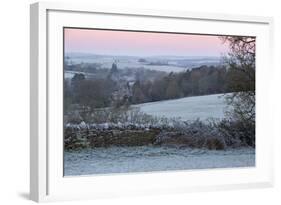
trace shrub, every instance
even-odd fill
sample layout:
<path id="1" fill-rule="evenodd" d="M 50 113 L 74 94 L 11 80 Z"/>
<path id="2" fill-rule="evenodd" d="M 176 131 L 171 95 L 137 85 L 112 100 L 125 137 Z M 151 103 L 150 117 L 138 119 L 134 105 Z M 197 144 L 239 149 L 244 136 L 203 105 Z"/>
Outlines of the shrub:
<path id="1" fill-rule="evenodd" d="M 255 147 L 255 124 L 253 123 L 242 120 L 241 121 L 237 120 L 235 121 L 227 119 L 225 119 L 216 124 L 216 126 L 225 139 L 227 145 L 234 147 L 241 146 L 250 146 Z"/>

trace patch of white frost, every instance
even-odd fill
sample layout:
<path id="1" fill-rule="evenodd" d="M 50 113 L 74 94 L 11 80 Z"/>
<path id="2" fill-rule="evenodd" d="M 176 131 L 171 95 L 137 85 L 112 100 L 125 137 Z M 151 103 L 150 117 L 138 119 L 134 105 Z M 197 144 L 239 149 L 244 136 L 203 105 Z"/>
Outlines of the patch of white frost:
<path id="1" fill-rule="evenodd" d="M 159 171 L 182 170 L 216 168 L 250 167 L 255 166 L 255 149 L 249 148 L 230 149 L 222 151 L 216 151 L 200 149 L 182 149 L 167 147 L 159 147 L 143 146 L 141 147 L 116 147 L 104 148 L 88 149 L 77 151 L 66 151 L 64 157 L 64 170 L 66 176 L 75 175 L 107 174 L 114 173 L 145 172 Z"/>

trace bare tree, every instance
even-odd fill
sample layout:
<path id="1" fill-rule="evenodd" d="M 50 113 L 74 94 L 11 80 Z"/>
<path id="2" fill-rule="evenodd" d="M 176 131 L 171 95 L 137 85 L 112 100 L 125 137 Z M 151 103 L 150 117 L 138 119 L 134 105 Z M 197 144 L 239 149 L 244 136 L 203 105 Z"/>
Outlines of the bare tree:
<path id="1" fill-rule="evenodd" d="M 233 107 L 232 111 L 228 113 L 231 120 L 238 121 L 241 128 L 240 132 L 247 131 L 247 138 L 248 144 L 254 144 L 255 136 L 255 73 L 255 57 L 256 37 L 251 37 L 226 36 L 224 37 L 220 37 L 224 43 L 228 44 L 230 50 L 228 54 L 225 58 L 225 62 L 227 66 L 228 71 L 227 80 L 227 84 L 230 90 L 235 91 L 226 97 L 228 104 Z"/>

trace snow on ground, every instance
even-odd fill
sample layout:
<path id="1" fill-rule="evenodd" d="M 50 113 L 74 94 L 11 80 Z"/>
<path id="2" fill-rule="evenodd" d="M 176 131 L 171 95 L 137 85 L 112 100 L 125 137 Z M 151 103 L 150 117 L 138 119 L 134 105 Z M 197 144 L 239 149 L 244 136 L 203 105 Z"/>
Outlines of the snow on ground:
<path id="1" fill-rule="evenodd" d="M 78 151 L 65 151 L 64 160 L 64 172 L 65 176 L 85 175 L 118 173 L 141 172 L 163 171 L 176 170 L 204 169 L 211 168 L 224 168 L 247 167 L 251 167 L 255 166 L 255 150 L 252 148 L 242 148 L 230 149 L 222 151 L 207 150 L 201 149 L 193 149 L 187 148 L 183 149 L 168 147 L 162 147 L 143 146 L 139 147 L 116 147 L 104 148 L 86 149 Z"/>
<path id="2" fill-rule="evenodd" d="M 227 108 L 226 102 L 223 94 L 213 94 L 215 95 L 210 95 L 191 97 L 182 98 L 174 100 L 170 100 L 147 103 L 135 105 L 135 107 L 139 107 L 141 111 L 154 116 L 162 117 L 162 116 L 170 118 L 173 117 L 179 117 L 183 120 L 195 120 L 198 118 L 203 121 L 209 118 L 220 119 L 224 118 L 224 112 Z"/>

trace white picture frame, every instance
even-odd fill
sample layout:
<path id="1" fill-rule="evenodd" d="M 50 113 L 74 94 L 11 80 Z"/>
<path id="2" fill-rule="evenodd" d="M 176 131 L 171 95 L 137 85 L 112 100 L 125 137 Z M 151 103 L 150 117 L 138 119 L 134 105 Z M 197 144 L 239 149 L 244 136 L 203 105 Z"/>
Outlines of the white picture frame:
<path id="1" fill-rule="evenodd" d="M 39 2 L 31 5 L 30 22 L 30 75 L 31 79 L 30 88 L 30 116 L 31 120 L 30 135 L 30 198 L 36 202 L 47 201 L 122 196 L 149 194 L 230 189 L 260 187 L 268 187 L 273 186 L 273 134 L 270 128 L 270 120 L 273 114 L 263 109 L 270 105 L 270 97 L 269 92 L 270 86 L 273 38 L 273 19 L 269 17 L 246 16 L 178 11 L 166 11 L 113 8 L 98 8 L 94 5 L 63 3 L 53 3 Z M 237 35 L 253 35 L 257 37 L 257 72 L 256 76 L 257 98 L 257 120 L 256 167 L 252 168 L 180 171 L 132 174 L 124 174 L 76 177 L 63 177 L 62 165 L 63 161 L 62 146 L 62 108 L 62 37 L 61 33 L 64 26 L 81 27 L 101 27 L 137 30 L 174 31 L 194 33 Z M 181 25 L 188 25 L 186 29 Z"/>

